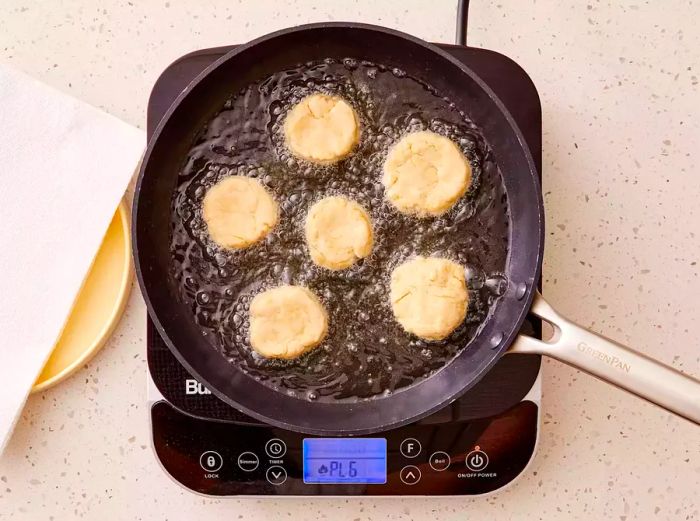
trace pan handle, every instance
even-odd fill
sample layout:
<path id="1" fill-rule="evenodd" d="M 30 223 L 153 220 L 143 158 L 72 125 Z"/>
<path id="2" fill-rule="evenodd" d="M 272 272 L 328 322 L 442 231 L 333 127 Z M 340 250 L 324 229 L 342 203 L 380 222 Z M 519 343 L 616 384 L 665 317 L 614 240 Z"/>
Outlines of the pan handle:
<path id="1" fill-rule="evenodd" d="M 537 291 L 532 304 L 531 313 L 551 324 L 554 329 L 554 335 L 550 340 L 544 341 L 523 335 L 518 336 L 508 351 L 512 353 L 526 353 L 547 355 L 577 368 L 638 396 L 667 410 L 700 425 L 700 381 L 633 350 L 575 324 L 557 313 Z"/>

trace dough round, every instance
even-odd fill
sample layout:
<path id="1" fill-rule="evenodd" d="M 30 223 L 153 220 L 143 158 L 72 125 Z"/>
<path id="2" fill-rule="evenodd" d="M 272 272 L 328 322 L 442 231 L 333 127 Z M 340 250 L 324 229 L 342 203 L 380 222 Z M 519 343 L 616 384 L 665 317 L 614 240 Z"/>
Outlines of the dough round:
<path id="1" fill-rule="evenodd" d="M 383 182 L 387 198 L 400 212 L 413 214 L 437 216 L 449 210 L 465 192 L 471 181 L 471 167 L 458 147 L 450 139 L 429 131 L 422 131 L 409 134 L 401 139 L 390 149 L 384 167 Z"/>
<path id="2" fill-rule="evenodd" d="M 221 246 L 229 248 L 243 248 L 252 244 L 264 237 L 276 225 L 278 218 L 278 208 L 276 202 L 259 181 L 255 179 L 243 176 L 232 176 L 224 179 L 209 189 L 203 200 L 203 216 L 212 239 Z"/>
<path id="3" fill-rule="evenodd" d="M 427 340 L 440 340 L 446 338 L 465 318 L 467 309 L 468 297 L 463 267 L 447 259 L 434 257 L 417 257 L 397 267 L 392 273 L 390 295 L 393 312 L 397 320 L 405 330 Z"/>
<path id="4" fill-rule="evenodd" d="M 363 208 L 357 202 L 341 197 L 327 197 L 314 204 L 307 215 L 305 226 L 306 241 L 313 261 L 320 266 L 333 270 L 338 270 L 350 267 L 357 259 L 366 257 L 371 251 L 373 243 L 373 236 L 370 218 Z"/>
<path id="5" fill-rule="evenodd" d="M 323 163 L 329 163 L 338 161 L 348 155 L 359 140 L 359 125 L 357 117 L 351 106 L 341 98 L 322 94 L 314 94 L 305 98 L 290 111 L 285 120 L 284 129 L 287 146 L 294 154 L 312 162 Z"/>
<path id="6" fill-rule="evenodd" d="M 260 355 L 269 358 L 293 359 L 317 346 L 325 338 L 328 327 L 328 317 L 323 305 L 311 291 L 304 287 L 287 285 L 268 290 L 255 296 L 250 307 L 250 344 Z"/>

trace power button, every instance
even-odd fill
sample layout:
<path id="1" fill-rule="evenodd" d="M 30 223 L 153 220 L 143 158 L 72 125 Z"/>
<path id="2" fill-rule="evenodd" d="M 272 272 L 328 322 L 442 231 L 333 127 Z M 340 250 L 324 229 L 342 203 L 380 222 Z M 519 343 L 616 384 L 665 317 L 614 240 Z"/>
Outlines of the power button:
<path id="1" fill-rule="evenodd" d="M 465 461 L 467 467 L 472 471 L 476 472 L 484 470 L 488 466 L 489 460 L 487 454 L 478 447 L 474 450 L 467 454 Z"/>

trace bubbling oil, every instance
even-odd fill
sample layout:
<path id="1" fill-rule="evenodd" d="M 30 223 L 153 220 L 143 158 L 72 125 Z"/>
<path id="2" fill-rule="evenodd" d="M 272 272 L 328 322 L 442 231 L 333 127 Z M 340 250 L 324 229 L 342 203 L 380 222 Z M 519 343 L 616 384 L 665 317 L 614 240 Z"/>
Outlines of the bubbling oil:
<path id="1" fill-rule="evenodd" d="M 276 73 L 233 94 L 199 135 L 181 171 L 173 200 L 171 247 L 171 275 L 180 297 L 191 309 L 197 323 L 216 351 L 254 378 L 279 391 L 304 399 L 324 401 L 371 399 L 402 390 L 443 367 L 474 338 L 507 285 L 504 275 L 508 244 L 508 216 L 506 195 L 496 161 L 477 127 L 451 102 L 425 83 L 397 69 L 350 58 L 307 63 Z M 389 147 L 408 132 L 431 130 L 454 140 L 471 163 L 473 180 L 467 194 L 446 214 L 432 219 L 401 215 L 383 198 L 382 169 Z M 466 321 L 442 342 L 426 342 L 405 332 L 394 319 L 389 299 L 389 285 L 392 268 L 416 255 L 448 257 L 464 266 L 469 293 L 469 308 Z M 329 334 L 319 347 L 294 361 L 268 360 L 258 355 L 249 344 L 249 305 L 255 294 L 282 284 L 304 285 L 316 293 L 329 313 Z M 203 196 L 212 185 L 231 174 L 258 178 L 274 196 L 280 207 L 280 222 L 263 241 L 243 250 L 225 250 L 210 240 L 201 212 Z M 294 157 L 284 145 L 283 122 L 288 110 L 305 97 L 318 92 L 341 96 L 353 106 L 361 123 L 360 143 L 350 156 L 336 164 L 319 166 Z M 373 223 L 375 241 L 372 253 L 345 271 L 330 271 L 313 265 L 304 241 L 304 219 L 311 204 L 332 194 L 353 198 L 369 212 Z"/>

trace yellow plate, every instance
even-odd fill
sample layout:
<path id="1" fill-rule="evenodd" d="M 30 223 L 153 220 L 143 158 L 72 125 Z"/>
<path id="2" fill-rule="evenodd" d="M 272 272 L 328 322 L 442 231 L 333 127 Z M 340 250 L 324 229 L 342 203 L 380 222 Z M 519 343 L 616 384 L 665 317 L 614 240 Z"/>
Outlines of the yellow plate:
<path id="1" fill-rule="evenodd" d="M 111 334 L 118 322 L 125 307 L 132 284 L 133 268 L 130 245 L 129 216 L 126 202 L 122 201 L 113 218 L 77 298 L 63 331 L 54 349 L 40 375 L 32 388 L 32 392 L 43 390 L 65 379 L 91 358 L 104 344 Z"/>

